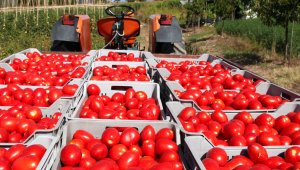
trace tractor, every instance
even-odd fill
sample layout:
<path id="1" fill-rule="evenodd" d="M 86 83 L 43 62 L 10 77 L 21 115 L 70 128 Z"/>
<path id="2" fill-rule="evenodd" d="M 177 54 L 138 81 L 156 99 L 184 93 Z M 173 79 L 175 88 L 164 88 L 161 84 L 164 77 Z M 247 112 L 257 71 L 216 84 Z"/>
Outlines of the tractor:
<path id="1" fill-rule="evenodd" d="M 133 18 L 135 10 L 132 7 L 123 5 L 118 5 L 116 6 L 111 6 L 105 9 L 105 13 L 111 17 L 100 19 L 97 23 L 97 27 L 99 34 L 105 38 L 105 49 L 132 50 L 140 50 L 140 44 L 137 40 L 136 37 L 140 35 L 140 23 L 138 19 Z M 88 52 L 92 49 L 91 43 L 90 20 L 89 15 L 71 15 L 67 14 L 59 18 L 52 29 L 51 38 L 53 41 L 53 45 L 50 50 L 52 51 Z M 183 43 L 181 28 L 175 16 L 165 14 L 150 15 L 149 26 L 149 51 L 153 53 L 176 54 L 186 54 L 184 42 Z M 127 9 L 116 15 L 111 9 L 118 8 Z"/>

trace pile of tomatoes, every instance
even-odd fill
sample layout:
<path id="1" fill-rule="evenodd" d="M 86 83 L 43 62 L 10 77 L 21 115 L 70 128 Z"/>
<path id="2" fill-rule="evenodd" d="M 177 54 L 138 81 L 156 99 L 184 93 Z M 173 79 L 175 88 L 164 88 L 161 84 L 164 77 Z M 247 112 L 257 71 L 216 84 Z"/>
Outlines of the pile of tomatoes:
<path id="1" fill-rule="evenodd" d="M 61 151 L 60 159 L 64 167 L 59 170 L 70 170 L 74 167 L 77 167 L 76 170 L 96 170 L 100 169 L 115 170 L 125 170 L 129 169 L 142 170 L 154 170 L 165 169 L 182 170 L 183 168 L 178 152 L 178 147 L 174 141 L 174 132 L 168 128 L 163 128 L 156 133 L 154 129 L 151 125 L 147 125 L 140 134 L 136 129 L 131 127 L 127 128 L 107 128 L 102 134 L 101 139 L 98 139 L 88 132 L 83 130 L 79 130 L 74 133 L 73 138 Z M 123 133 L 119 133 L 120 129 Z"/>
<path id="2" fill-rule="evenodd" d="M 296 170 L 300 168 L 300 147 L 296 146 L 287 149 L 282 156 L 273 156 L 269 157 L 267 151 L 264 147 L 257 143 L 251 143 L 247 148 L 247 156 L 238 155 L 234 156 L 231 160 L 228 161 L 226 150 L 216 147 L 209 150 L 206 155 L 206 158 L 201 161 L 207 170 L 249 170 L 290 170 Z M 277 153 L 278 155 L 281 153 Z"/>
<path id="3" fill-rule="evenodd" d="M 26 55 L 28 59 L 24 59 L 23 62 L 21 59 L 15 58 L 10 66 L 15 70 L 26 71 L 31 71 L 35 70 L 40 71 L 48 71 L 55 72 L 60 68 L 68 68 L 74 69 L 80 65 L 84 66 L 88 66 L 88 62 L 81 63 L 81 60 L 88 56 L 82 55 L 77 55 L 79 56 L 71 55 L 67 56 L 69 57 L 65 57 L 62 55 L 51 54 L 50 56 L 45 55 L 45 54 L 41 55 L 37 52 L 31 53 L 30 52 L 26 54 Z M 64 63 L 66 62 L 72 62 L 70 63 Z"/>
<path id="4" fill-rule="evenodd" d="M 66 85 L 61 89 L 59 89 L 53 86 L 46 88 L 47 89 L 42 88 L 38 88 L 34 90 L 30 88 L 21 89 L 18 85 L 12 84 L 11 84 L 4 88 L 0 89 L 0 106 L 18 106 L 18 107 L 26 105 L 32 106 L 43 107 L 48 107 L 58 99 L 61 97 L 68 97 L 73 96 L 76 92 L 78 88 L 78 84 L 72 84 Z"/>
<path id="5" fill-rule="evenodd" d="M 276 109 L 286 102 L 291 102 L 287 100 L 283 100 L 280 96 L 272 96 L 265 94 L 255 93 L 256 89 L 254 85 L 246 85 L 243 90 L 239 92 L 233 91 L 224 91 L 221 89 L 211 89 L 213 90 L 203 92 L 195 87 L 187 89 L 184 93 L 177 90 L 173 92 L 175 92 L 177 96 L 181 99 L 188 100 L 192 100 L 203 110 L 246 110 L 244 109 L 253 110 L 272 109 Z"/>
<path id="6" fill-rule="evenodd" d="M 108 67 L 109 66 L 99 66 L 93 69 L 93 75 L 90 80 L 93 81 L 150 81 L 150 79 L 147 75 L 146 76 L 147 72 L 146 68 L 142 66 L 132 67 L 131 68 L 127 65 L 117 65 L 117 67 L 116 69 Z"/>
<path id="7" fill-rule="evenodd" d="M 291 112 L 286 115 L 282 115 L 276 118 L 272 117 L 272 113 L 268 114 L 266 113 L 260 114 L 255 120 L 249 112 L 245 111 L 236 114 L 233 119 L 229 121 L 227 115 L 223 112 L 221 110 L 217 110 L 210 114 L 207 112 L 203 111 L 196 113 L 195 109 L 191 107 L 187 107 L 182 110 L 178 116 L 178 118 L 181 124 L 186 131 L 191 132 L 203 133 L 214 145 L 219 146 L 247 146 L 254 142 L 260 143 L 261 145 L 268 146 L 291 145 L 300 145 L 300 111 L 296 113 L 295 112 Z"/>
<path id="8" fill-rule="evenodd" d="M 122 54 L 121 55 L 118 53 L 110 51 L 108 54 L 108 56 L 101 56 L 100 58 L 96 58 L 95 61 L 119 61 L 136 62 L 142 62 L 142 59 L 138 57 L 136 59 L 133 53 L 129 53 L 128 55 Z"/>
<path id="9" fill-rule="evenodd" d="M 35 170 L 38 166 L 40 162 L 47 150 L 43 145 L 38 144 L 34 144 L 26 147 L 25 145 L 21 144 L 17 144 L 13 146 L 6 150 L 5 148 L 0 148 L 0 168 L 4 170 L 11 170 L 9 169 L 16 170 Z"/>
<path id="10" fill-rule="evenodd" d="M 156 68 L 162 68 L 173 67 L 177 65 L 180 65 L 180 66 L 177 67 L 180 68 L 181 65 L 192 65 L 197 65 L 196 63 L 188 60 L 179 62 L 180 63 L 173 62 L 169 62 L 165 60 L 162 60 L 158 65 L 157 63 Z M 210 65 L 211 63 L 212 62 L 201 61 L 200 60 L 199 65 Z"/>
<path id="11" fill-rule="evenodd" d="M 35 70 L 33 71 L 28 71 L 24 73 L 21 71 L 10 71 L 6 72 L 4 68 L 0 68 L 0 84 L 15 84 L 19 85 L 36 86 L 62 86 L 68 82 L 71 78 L 82 78 L 82 77 L 86 71 L 85 67 L 80 67 L 73 71 L 73 67 L 70 71 L 68 68 L 59 68 L 56 75 L 53 75 L 51 71 L 43 71 L 39 73 L 39 72 Z M 71 72 L 73 73 L 71 74 L 67 74 Z"/>
<path id="12" fill-rule="evenodd" d="M 125 94 L 120 93 L 116 93 L 111 96 L 103 95 L 99 96 L 101 91 L 99 87 L 94 84 L 88 85 L 87 91 L 90 96 L 88 98 L 85 102 L 80 113 L 80 118 L 101 119 L 110 119 L 129 120 L 127 119 L 136 120 L 158 120 L 161 113 L 160 108 L 156 103 L 155 98 L 149 98 L 145 92 L 141 91 L 136 91 L 131 88 L 126 91 Z"/>
<path id="13" fill-rule="evenodd" d="M 21 108 L 14 106 L 7 110 L 0 110 L 0 142 L 3 143 L 22 143 L 32 134 L 37 130 L 50 129 L 54 128 L 56 125 L 61 116 L 61 113 L 57 112 L 53 114 L 52 118 L 47 117 L 43 118 L 42 112 L 39 108 L 34 106 L 25 105 Z"/>

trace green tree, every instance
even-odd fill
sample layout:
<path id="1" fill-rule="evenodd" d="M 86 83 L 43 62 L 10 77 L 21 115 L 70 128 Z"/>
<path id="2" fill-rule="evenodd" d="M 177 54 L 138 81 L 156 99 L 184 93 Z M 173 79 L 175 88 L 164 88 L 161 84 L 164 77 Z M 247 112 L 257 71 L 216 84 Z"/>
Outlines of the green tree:
<path id="1" fill-rule="evenodd" d="M 231 16 L 233 20 L 234 18 L 234 13 L 236 9 L 240 2 L 239 0 L 215 0 L 215 6 L 216 14 L 219 16 L 221 16 L 223 21 L 222 26 L 222 35 L 223 37 L 224 29 L 224 24 L 225 19 L 231 18 Z"/>
<path id="2" fill-rule="evenodd" d="M 206 0 L 195 0 L 192 2 L 186 3 L 184 6 L 188 13 L 188 15 L 192 15 L 192 28 L 194 24 L 194 17 L 196 16 L 200 16 L 198 20 L 198 27 L 200 27 L 200 23 L 201 17 L 205 12 L 205 6 Z M 188 20 L 187 28 L 188 28 L 189 22 Z"/>
<path id="3" fill-rule="evenodd" d="M 300 0 L 278 0 L 274 1 L 266 0 L 258 0 L 258 5 L 257 10 L 259 17 L 262 21 L 265 24 L 269 26 L 274 26 L 279 25 L 285 28 L 285 53 L 284 62 L 286 62 L 288 58 L 288 32 L 289 22 L 292 22 L 299 21 L 299 8 L 296 7 L 300 4 Z M 289 64 L 290 62 L 290 57 L 289 59 Z M 291 39 L 292 41 L 292 36 Z"/>

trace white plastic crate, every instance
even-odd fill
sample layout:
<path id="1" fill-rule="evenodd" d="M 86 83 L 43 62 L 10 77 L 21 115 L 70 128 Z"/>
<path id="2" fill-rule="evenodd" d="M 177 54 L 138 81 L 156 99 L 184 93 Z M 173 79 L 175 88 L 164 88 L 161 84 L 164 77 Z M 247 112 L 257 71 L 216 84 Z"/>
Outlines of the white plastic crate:
<path id="1" fill-rule="evenodd" d="M 128 55 L 129 53 L 133 53 L 134 54 L 134 58 L 141 58 L 143 61 L 143 54 L 144 52 L 136 50 L 122 50 L 106 49 L 100 49 L 98 53 L 98 54 L 97 58 L 101 58 L 103 56 L 108 56 L 109 52 L 111 51 L 115 53 L 118 53 L 119 55 L 123 54 Z M 104 62 L 106 62 L 105 60 Z"/>
<path id="2" fill-rule="evenodd" d="M 208 139 L 202 134 L 199 136 L 193 136 L 187 137 L 185 138 L 184 149 L 184 156 L 186 159 L 191 169 L 196 170 L 206 170 L 206 169 L 201 161 L 206 158 L 206 153 L 211 149 L 214 147 Z M 247 147 L 219 147 L 226 151 L 228 157 L 228 161 L 230 161 L 234 156 L 239 155 L 248 156 L 247 149 Z M 269 157 L 274 156 L 278 156 L 283 157 L 285 151 L 292 146 L 284 146 L 280 148 L 273 146 L 264 146 L 264 147 L 267 151 Z"/>
<path id="3" fill-rule="evenodd" d="M 136 91 L 142 91 L 146 93 L 149 99 L 151 97 L 155 99 L 156 103 L 160 108 L 161 113 L 160 116 L 160 120 L 168 120 L 169 118 L 165 113 L 163 109 L 162 104 L 160 97 L 160 89 L 158 85 L 159 84 L 144 82 L 124 82 L 116 81 L 112 82 L 104 81 L 89 81 L 84 84 L 84 88 L 83 95 L 77 106 L 75 110 L 72 114 L 66 115 L 68 120 L 69 119 L 81 119 L 80 117 L 80 113 L 85 102 L 88 98 L 87 88 L 90 84 L 94 84 L 98 86 L 99 87 L 101 91 L 100 96 L 102 95 L 106 95 L 110 97 L 114 94 L 118 92 L 123 94 L 127 91 L 122 88 L 124 87 L 130 87 L 134 89 Z M 121 89 L 116 89 L 116 88 L 120 88 Z"/>
<path id="4" fill-rule="evenodd" d="M 133 127 L 137 129 L 140 134 L 144 128 L 148 125 L 151 125 L 154 129 L 156 133 L 161 129 L 165 128 L 169 128 L 173 130 L 174 134 L 174 140 L 173 140 L 178 146 L 178 152 L 179 154 L 185 170 L 189 169 L 186 165 L 186 161 L 183 157 L 183 154 L 181 149 L 181 145 L 179 133 L 179 130 L 176 124 L 168 122 L 160 121 L 156 122 L 152 121 L 133 121 L 127 120 L 129 121 L 113 120 L 88 120 L 82 119 L 84 120 L 78 120 L 68 121 L 62 128 L 63 133 L 62 144 L 62 149 L 72 138 L 74 133 L 78 130 L 85 130 L 92 134 L 95 138 L 101 138 L 102 134 L 108 126 L 109 127 Z M 52 170 L 58 170 L 62 168 L 62 164 L 60 160 L 60 151 L 53 165 Z"/>
<path id="5" fill-rule="evenodd" d="M 24 141 L 24 143 L 28 143 L 33 138 L 35 138 L 42 135 L 45 136 L 53 136 L 59 139 L 61 136 L 61 131 L 59 130 L 62 125 L 66 122 L 66 118 L 65 116 L 71 112 L 71 103 L 69 100 L 65 99 L 59 99 L 49 107 L 39 107 L 39 108 L 42 112 L 42 118 L 48 117 L 51 118 L 56 112 L 60 112 L 62 113 L 61 116 L 56 125 L 54 128 L 50 129 L 37 130 Z M 10 106 L 0 106 L 0 109 L 5 110 L 7 110 L 12 107 Z M 0 143 L 0 146 L 11 144 L 9 143 Z"/>
<path id="6" fill-rule="evenodd" d="M 132 67 L 137 68 L 135 67 L 141 66 L 146 68 L 146 74 L 149 78 L 150 80 L 150 77 L 148 73 L 149 68 L 147 64 L 144 62 L 119 62 L 109 61 L 105 62 L 99 61 L 95 61 L 97 62 L 93 62 L 91 66 L 91 71 L 87 79 L 89 81 L 93 76 L 93 72 L 94 68 L 101 66 L 101 67 L 104 66 L 108 66 L 108 67 L 116 69 L 118 65 L 126 65 L 130 68 Z"/>
<path id="7" fill-rule="evenodd" d="M 190 136 L 198 136 L 202 133 L 189 132 L 184 129 L 181 123 L 178 118 L 178 116 L 183 109 L 187 107 L 180 102 L 177 101 L 173 102 L 167 102 L 166 105 L 166 114 L 170 116 L 170 119 L 176 123 L 177 123 L 180 128 L 181 132 L 181 139 L 183 140 L 185 137 Z M 300 103 L 299 101 L 297 102 L 287 102 L 281 105 L 275 112 L 269 113 L 267 114 L 269 114 L 275 118 L 279 117 L 283 115 L 287 115 L 290 112 L 296 112 L 300 111 Z M 251 112 L 250 113 L 255 120 L 260 114 L 267 113 L 261 110 L 254 110 Z M 228 119 L 228 120 L 232 120 L 237 113 L 240 113 L 238 112 L 233 112 L 231 113 L 224 113 L 227 115 Z M 201 111 L 199 107 L 195 105 L 194 106 L 190 106 L 193 107 L 196 111 L 197 113 Z M 214 112 L 209 111 L 208 113 L 212 114 Z M 248 112 L 251 110 L 242 110 Z"/>
<path id="8" fill-rule="evenodd" d="M 256 93 L 260 93 L 262 95 L 267 94 L 273 96 L 278 96 L 285 100 L 288 100 L 292 102 L 295 102 L 300 100 L 300 95 L 296 93 L 284 88 L 272 83 L 262 82 L 256 86 Z M 192 107 L 196 105 L 200 110 L 201 110 L 199 106 L 192 100 L 184 100 L 179 98 L 174 91 L 174 90 L 178 90 L 182 92 L 186 91 L 178 82 L 174 81 L 168 81 L 167 83 L 166 81 L 167 89 L 168 89 L 169 101 L 180 101 L 184 106 L 188 107 Z M 243 110 L 222 110 L 223 112 L 228 113 L 233 113 L 240 112 Z M 266 109 L 264 110 L 259 110 L 267 113 L 272 112 L 273 112 L 277 109 Z M 246 110 L 251 113 L 256 112 L 256 110 Z M 203 111 L 212 112 L 215 110 L 204 110 Z M 237 91 L 235 90 L 223 90 L 226 91 Z"/>

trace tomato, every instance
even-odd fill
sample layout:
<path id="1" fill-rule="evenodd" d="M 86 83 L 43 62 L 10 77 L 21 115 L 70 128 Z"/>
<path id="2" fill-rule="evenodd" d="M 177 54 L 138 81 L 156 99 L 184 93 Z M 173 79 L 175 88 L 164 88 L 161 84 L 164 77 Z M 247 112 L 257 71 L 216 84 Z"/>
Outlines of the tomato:
<path id="1" fill-rule="evenodd" d="M 120 135 L 118 131 L 114 128 L 109 128 L 105 130 L 102 134 L 102 136 L 101 140 L 107 147 L 111 147 L 119 143 L 120 139 Z"/>
<path id="2" fill-rule="evenodd" d="M 11 147 L 5 152 L 4 156 L 11 164 L 15 161 L 22 156 L 23 152 L 26 148 L 26 146 L 22 144 L 17 144 Z"/>
<path id="3" fill-rule="evenodd" d="M 271 158 L 270 156 L 265 164 L 267 166 L 272 169 L 275 168 L 276 168 L 280 165 L 284 163 L 286 163 L 284 159 L 282 157 L 276 156 L 272 156 Z"/>
<path id="4" fill-rule="evenodd" d="M 264 132 L 260 133 L 260 134 L 257 139 L 257 142 L 264 146 L 270 146 L 275 145 L 273 146 L 280 145 L 281 145 L 281 143 L 280 139 L 276 136 L 269 132 Z"/>
<path id="5" fill-rule="evenodd" d="M 187 121 L 182 121 L 181 124 L 184 129 L 188 132 L 195 132 L 194 126 L 191 122 Z"/>
<path id="6" fill-rule="evenodd" d="M 74 166 L 78 164 L 79 164 L 80 161 L 82 157 L 82 154 L 80 148 L 76 145 L 70 144 L 68 145 L 67 145 L 62 149 L 61 154 L 61 160 L 64 165 L 70 166 Z"/>
<path id="7" fill-rule="evenodd" d="M 243 111 L 241 112 L 240 112 L 233 117 L 233 119 L 238 119 L 242 121 L 243 121 L 243 122 L 245 125 L 246 126 L 253 123 L 254 121 L 253 117 L 252 116 L 249 112 Z"/>
<path id="8" fill-rule="evenodd" d="M 219 166 L 217 162 L 212 159 L 208 158 L 204 158 L 206 159 L 202 160 L 202 162 L 205 168 L 211 170 L 219 170 Z"/>
<path id="9" fill-rule="evenodd" d="M 102 101 L 96 98 L 93 98 L 91 101 L 89 107 L 90 105 L 90 109 L 97 113 L 98 113 L 102 110 L 104 109 L 104 105 Z"/>
<path id="10" fill-rule="evenodd" d="M 16 126 L 19 120 L 20 119 L 14 118 L 9 118 L 11 117 L 7 118 L 1 121 L 0 126 L 0 127 L 5 129 L 7 131 L 11 133 L 11 132 L 16 131 Z"/>
<path id="11" fill-rule="evenodd" d="M 97 144 L 92 148 L 91 153 L 92 158 L 96 159 L 98 161 L 104 158 L 108 155 L 108 149 L 106 145 L 102 143 L 98 143 L 100 144 Z"/>
<path id="12" fill-rule="evenodd" d="M 286 150 L 284 154 L 285 161 L 288 163 L 296 164 L 296 163 L 300 161 L 300 147 L 296 146 L 292 147 L 291 147 Z"/>
<path id="13" fill-rule="evenodd" d="M 259 164 L 259 163 L 263 164 L 267 162 L 268 158 L 268 154 L 265 148 L 259 144 L 257 143 L 253 143 L 249 145 L 248 144 L 247 151 L 249 156 L 251 160 L 255 163 Z"/>
<path id="14" fill-rule="evenodd" d="M 134 128 L 130 127 L 132 128 L 129 128 L 123 131 L 120 137 L 120 143 L 126 145 L 124 146 L 128 147 L 137 143 L 140 139 L 140 135 L 138 131 Z"/>
<path id="15" fill-rule="evenodd" d="M 245 145 L 247 146 L 252 143 L 256 142 L 258 135 L 254 133 L 247 133 L 242 136 L 245 138 L 247 144 Z"/>
<path id="16" fill-rule="evenodd" d="M 258 126 L 262 126 L 265 125 L 270 127 L 271 129 L 275 124 L 275 119 L 270 115 L 266 113 L 262 113 L 264 114 L 259 115 L 256 119 L 255 121 Z"/>
<path id="17" fill-rule="evenodd" d="M 90 169 L 93 165 L 97 163 L 98 162 L 94 159 L 90 157 L 84 157 L 86 158 L 82 158 L 79 164 L 79 167 L 86 169 Z"/>
<path id="18" fill-rule="evenodd" d="M 242 131 L 242 127 L 239 124 L 235 123 L 229 123 L 225 125 L 223 129 L 223 133 L 226 138 L 230 138 L 237 135 L 243 135 L 244 133 L 244 131 Z"/>
<path id="19" fill-rule="evenodd" d="M 114 166 L 113 162 L 106 160 L 103 160 L 99 161 L 90 168 L 89 170 L 100 170 L 98 169 L 105 170 L 115 170 L 114 167 Z"/>
<path id="20" fill-rule="evenodd" d="M 299 124 L 300 122 L 300 112 L 298 112 L 291 117 L 292 122 L 297 123 Z"/>
<path id="21" fill-rule="evenodd" d="M 195 126 L 199 124 L 200 124 L 200 120 L 195 116 L 192 116 L 188 118 L 187 121 L 190 122 Z"/>
<path id="22" fill-rule="evenodd" d="M 215 136 L 217 137 L 220 133 L 222 129 L 222 127 L 218 122 L 214 121 L 213 121 L 209 123 L 208 126 L 208 130 L 214 133 Z"/>
<path id="23" fill-rule="evenodd" d="M 112 97 L 111 96 L 111 101 L 114 102 L 120 103 L 124 103 L 124 94 L 120 93 L 114 93 Z"/>
<path id="24" fill-rule="evenodd" d="M 246 126 L 245 130 L 245 134 L 250 133 L 254 133 L 258 136 L 260 134 L 260 130 L 258 126 L 255 124 L 248 124 L 250 125 Z"/>
<path id="25" fill-rule="evenodd" d="M 63 93 L 69 95 L 74 95 L 76 92 L 78 88 L 78 85 L 74 84 L 75 85 L 65 85 L 62 90 Z"/>
<path id="26" fill-rule="evenodd" d="M 67 144 L 72 144 L 76 145 L 81 149 L 85 149 L 85 145 L 83 141 L 80 139 L 74 139 L 70 140 Z"/>
<path id="27" fill-rule="evenodd" d="M 249 103 L 248 109 L 249 108 L 251 110 L 258 110 L 262 109 L 262 103 L 261 105 L 260 101 L 256 100 L 251 100 Z"/>
<path id="28" fill-rule="evenodd" d="M 215 144 L 217 140 L 216 136 L 214 136 L 216 135 L 212 133 L 214 132 L 208 131 L 202 131 L 202 132 L 205 136 L 207 138 L 213 143 L 211 144 Z"/>
<path id="29" fill-rule="evenodd" d="M 34 144 L 29 146 L 23 151 L 23 155 L 21 156 L 32 155 L 37 156 L 40 160 L 42 159 L 44 155 L 47 150 L 43 145 L 39 144 Z"/>
<path id="30" fill-rule="evenodd" d="M 232 104 L 233 108 L 237 109 L 235 110 L 239 110 L 246 109 L 247 108 L 249 103 L 247 99 L 241 98 L 237 98 L 237 100 L 236 98 Z"/>
<path id="31" fill-rule="evenodd" d="M 92 151 L 91 150 L 96 144 L 101 143 L 102 143 L 100 139 L 98 139 L 94 138 L 94 139 L 89 140 L 87 144 L 86 142 L 85 149 L 87 149 L 88 151 Z"/>
<path id="32" fill-rule="evenodd" d="M 228 121 L 228 117 L 227 116 L 224 112 L 220 110 L 217 110 L 213 112 L 211 116 L 212 118 L 212 120 L 219 122 L 217 123 L 222 123 Z"/>
<path id="33" fill-rule="evenodd" d="M 122 144 L 119 144 L 115 145 L 110 149 L 108 154 L 109 158 L 113 159 L 114 161 L 118 161 L 119 159 L 122 155 L 123 154 L 128 150 L 126 146 Z"/>
<path id="34" fill-rule="evenodd" d="M 244 166 L 250 167 L 255 164 L 248 158 L 243 156 L 238 156 L 240 157 L 235 156 L 232 160 L 227 163 L 226 164 L 224 167 L 229 169 L 233 169 L 241 165 L 246 165 Z"/>
<path id="35" fill-rule="evenodd" d="M 173 131 L 169 128 L 164 128 L 160 130 L 159 130 L 156 135 L 155 141 L 158 141 L 160 139 L 166 139 L 173 140 L 174 136 L 174 135 Z"/>
<path id="36" fill-rule="evenodd" d="M 277 169 L 282 170 L 288 170 L 292 168 L 293 168 L 293 164 L 289 163 L 284 163 L 280 165 L 277 167 Z"/>
<path id="37" fill-rule="evenodd" d="M 228 159 L 227 154 L 223 149 L 216 147 L 211 149 L 207 152 L 206 157 L 206 158 L 210 158 L 215 161 L 216 161 L 217 164 L 221 167 L 222 167 L 227 163 Z"/>
<path id="38" fill-rule="evenodd" d="M 53 103 L 63 95 L 60 89 L 55 89 L 57 88 L 50 90 L 49 95 L 49 102 L 52 104 Z"/>
<path id="39" fill-rule="evenodd" d="M 279 102 L 277 98 L 272 96 L 267 96 L 269 97 L 266 97 L 261 101 L 263 106 L 266 107 L 271 106 L 275 107 L 278 103 L 279 105 Z"/>
<path id="40" fill-rule="evenodd" d="M 39 122 L 41 120 L 42 116 L 42 111 L 37 107 L 33 107 L 35 106 L 31 107 L 27 110 L 26 114 L 26 118 L 34 120 L 35 122 Z"/>
<path id="41" fill-rule="evenodd" d="M 295 123 L 291 123 L 291 124 L 282 129 L 282 131 L 280 133 L 281 136 L 289 136 L 293 134 L 295 132 L 300 130 L 300 125 Z"/>
<path id="42" fill-rule="evenodd" d="M 9 161 L 2 157 L 0 159 L 0 169 L 7 170 L 5 169 L 10 170 L 11 169 L 11 165 Z"/>
<path id="43" fill-rule="evenodd" d="M 279 138 L 281 142 L 281 145 L 286 145 L 287 146 L 292 144 L 292 139 L 290 137 L 286 136 L 280 136 Z"/>
<path id="44" fill-rule="evenodd" d="M 202 124 L 199 124 L 195 126 L 194 127 L 195 132 L 200 133 L 204 131 L 208 131 L 208 129 L 206 125 Z"/>
<path id="45" fill-rule="evenodd" d="M 176 143 L 170 140 L 166 139 L 159 139 L 156 143 L 156 149 L 155 149 L 157 154 L 160 155 L 161 155 L 165 152 L 169 150 L 173 150 L 177 152 L 178 151 L 178 147 Z"/>
<path id="46" fill-rule="evenodd" d="M 125 104 L 125 106 L 128 110 L 133 109 L 138 109 L 139 101 L 135 98 L 130 98 L 132 99 L 128 99 Z"/>
<path id="47" fill-rule="evenodd" d="M 191 116 L 195 116 L 196 114 L 196 110 L 192 107 L 187 107 L 185 108 L 179 113 L 178 117 L 183 118 L 181 119 L 186 120 Z"/>
<path id="48" fill-rule="evenodd" d="M 279 117 L 275 119 L 275 124 L 274 128 L 278 131 L 280 131 L 284 128 L 291 124 L 291 121 L 289 117 L 287 116 L 282 115 L 282 116 Z"/>
<path id="49" fill-rule="evenodd" d="M 141 108 L 139 113 L 139 117 L 143 118 L 147 120 L 153 120 L 154 119 L 154 115 L 152 111 L 153 110 L 151 110 L 147 108 Z"/>
<path id="50" fill-rule="evenodd" d="M 144 142 L 144 141 L 149 140 L 155 141 L 155 139 L 157 135 L 155 135 L 155 131 L 154 129 L 151 125 L 147 125 L 143 130 L 143 132 L 142 130 L 140 137 L 141 135 L 141 141 Z"/>
<path id="51" fill-rule="evenodd" d="M 138 168 L 139 167 L 143 169 L 147 169 L 146 170 L 150 169 L 155 166 L 159 164 L 159 163 L 153 160 L 146 160 L 142 161 L 140 160 L 138 164 Z"/>
<path id="52" fill-rule="evenodd" d="M 199 119 L 199 123 L 207 125 L 212 121 L 211 115 L 207 112 L 202 111 L 200 112 L 195 116 Z"/>
<path id="53" fill-rule="evenodd" d="M 40 161 L 40 160 L 37 156 L 31 155 L 26 155 L 28 156 L 24 156 L 19 158 L 15 161 L 13 163 L 11 168 L 13 169 L 24 170 L 35 170 L 37 167 Z"/>
<path id="54" fill-rule="evenodd" d="M 131 88 L 129 89 L 125 92 L 125 96 L 124 101 L 127 102 L 127 100 L 132 99 L 130 98 L 134 98 L 135 94 L 136 93 L 134 89 Z"/>
<path id="55" fill-rule="evenodd" d="M 243 136 L 239 135 L 238 136 L 234 136 L 231 138 L 230 138 L 229 142 L 229 146 L 247 146 L 247 142 L 245 138 Z"/>
<path id="56" fill-rule="evenodd" d="M 73 139 L 81 139 L 85 144 L 85 145 L 92 139 L 94 139 L 94 136 L 88 132 L 84 130 L 77 130 L 73 135 Z"/>
<path id="57" fill-rule="evenodd" d="M 154 141 L 150 140 L 147 140 L 142 143 L 142 147 L 141 147 L 143 155 L 146 156 L 152 157 L 154 160 L 156 157 L 155 150 L 155 146 L 156 146 Z"/>
<path id="58" fill-rule="evenodd" d="M 147 94 L 146 93 L 142 91 L 139 91 L 135 93 L 134 98 L 138 99 L 139 102 L 145 102 L 143 101 L 147 100 Z"/>
<path id="59" fill-rule="evenodd" d="M 172 150 L 171 150 L 164 152 L 161 156 L 159 160 L 159 163 L 168 162 L 174 160 L 179 161 L 180 158 L 179 157 L 178 153 Z"/>
<path id="60" fill-rule="evenodd" d="M 169 161 L 172 165 L 174 170 L 182 170 L 183 169 L 183 165 L 180 161 L 174 160 L 170 161 Z"/>
<path id="61" fill-rule="evenodd" d="M 130 151 L 128 151 L 124 153 L 119 159 L 117 163 L 119 167 L 120 170 L 125 170 L 129 168 L 137 166 L 139 161 L 139 156 L 136 152 Z"/>

